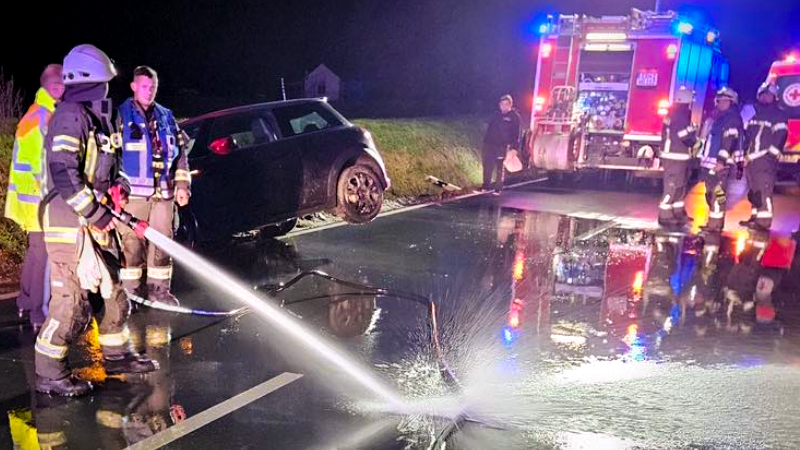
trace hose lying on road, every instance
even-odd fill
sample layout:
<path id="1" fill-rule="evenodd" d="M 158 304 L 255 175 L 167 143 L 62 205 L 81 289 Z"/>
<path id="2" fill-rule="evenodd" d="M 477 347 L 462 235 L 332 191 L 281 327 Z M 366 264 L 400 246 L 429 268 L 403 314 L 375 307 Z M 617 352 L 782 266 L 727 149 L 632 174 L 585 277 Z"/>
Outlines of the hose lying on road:
<path id="1" fill-rule="evenodd" d="M 357 292 L 329 294 L 316 297 L 297 300 L 290 302 L 283 302 L 282 306 L 323 298 L 362 296 L 366 295 L 384 298 L 394 298 L 416 302 L 426 307 L 429 315 L 428 329 L 431 346 L 438 361 L 440 374 L 445 382 L 453 389 L 461 391 L 462 387 L 454 372 L 446 359 L 440 339 L 440 333 L 438 325 L 438 309 L 435 301 L 425 296 L 409 292 L 375 287 L 352 282 L 340 279 L 318 270 L 304 271 L 291 279 L 277 286 L 271 286 L 265 290 L 274 295 L 284 291 L 295 285 L 305 278 L 312 277 L 322 278 L 329 281 L 359 291 Z"/>
<path id="2" fill-rule="evenodd" d="M 247 307 L 243 307 L 228 311 L 208 311 L 183 307 L 179 306 L 169 305 L 159 302 L 154 302 L 144 298 L 125 290 L 125 292 L 129 299 L 133 302 L 159 310 L 174 313 L 192 315 L 210 317 L 228 317 L 237 315 L 247 311 Z"/>

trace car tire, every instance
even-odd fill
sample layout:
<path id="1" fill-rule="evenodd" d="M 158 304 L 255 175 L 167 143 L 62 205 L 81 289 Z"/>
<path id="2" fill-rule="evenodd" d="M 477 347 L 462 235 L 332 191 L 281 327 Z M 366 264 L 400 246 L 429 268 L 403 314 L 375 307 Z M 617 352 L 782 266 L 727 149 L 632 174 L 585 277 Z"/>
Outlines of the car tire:
<path id="1" fill-rule="evenodd" d="M 375 218 L 379 213 L 383 204 L 384 188 L 379 178 L 369 166 L 362 164 L 358 164 L 345 168 L 340 175 L 337 184 L 337 215 L 347 222 L 356 224 L 369 222 Z"/>
<path id="2" fill-rule="evenodd" d="M 259 237 L 267 239 L 272 238 L 283 236 L 287 234 L 293 230 L 297 223 L 297 218 L 293 218 L 286 221 L 276 224 L 271 225 L 264 227 L 259 230 Z"/>

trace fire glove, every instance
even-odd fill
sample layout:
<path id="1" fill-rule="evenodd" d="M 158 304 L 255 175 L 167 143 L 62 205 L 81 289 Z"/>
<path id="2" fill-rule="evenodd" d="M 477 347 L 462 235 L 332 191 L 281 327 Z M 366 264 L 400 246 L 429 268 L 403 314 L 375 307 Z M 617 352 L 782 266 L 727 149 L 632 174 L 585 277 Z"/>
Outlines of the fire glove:
<path id="1" fill-rule="evenodd" d="M 149 227 L 149 224 L 145 221 L 141 220 L 137 220 L 133 228 L 133 230 L 137 236 L 141 239 L 145 239 L 145 235 L 146 231 Z"/>
<path id="2" fill-rule="evenodd" d="M 83 240 L 76 272 L 80 282 L 81 288 L 94 293 L 100 292 L 101 296 L 106 299 L 111 298 L 113 287 L 113 282 L 109 271 L 105 264 L 103 259 L 96 248 L 93 240 L 88 230 L 85 230 L 83 234 Z"/>
<path id="3" fill-rule="evenodd" d="M 704 145 L 704 143 L 701 139 L 697 139 L 695 144 L 689 149 L 691 157 L 695 158 L 699 155 Z"/>
<path id="4" fill-rule="evenodd" d="M 714 192 L 714 197 L 716 202 L 721 206 L 726 204 L 727 203 L 727 199 L 726 194 L 722 187 L 718 185 L 718 186 L 715 187 Z"/>
<path id="5" fill-rule="evenodd" d="M 115 212 L 120 213 L 125 205 L 127 204 L 128 197 L 128 193 L 123 186 L 119 185 L 115 185 L 110 188 L 108 192 L 110 197 L 113 204 L 113 208 Z"/>

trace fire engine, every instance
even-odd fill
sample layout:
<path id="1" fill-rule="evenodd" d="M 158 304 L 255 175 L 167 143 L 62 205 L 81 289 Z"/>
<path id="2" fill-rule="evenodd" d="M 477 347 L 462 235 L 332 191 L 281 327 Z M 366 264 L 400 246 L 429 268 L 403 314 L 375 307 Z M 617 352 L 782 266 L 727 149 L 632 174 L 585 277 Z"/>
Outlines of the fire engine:
<path id="1" fill-rule="evenodd" d="M 781 172 L 788 173 L 800 181 L 800 168 L 798 164 L 800 160 L 800 62 L 796 54 L 791 54 L 783 60 L 776 61 L 772 64 L 769 74 L 768 79 L 777 85 L 779 90 L 779 100 L 783 109 L 789 114 L 789 135 L 781 160 Z"/>
<path id="2" fill-rule="evenodd" d="M 586 169 L 607 169 L 626 170 L 629 174 L 644 175 L 661 171 L 656 153 L 661 144 L 662 123 L 675 93 L 682 85 L 696 92 L 691 116 L 696 124 L 702 124 L 704 116 L 712 110 L 714 93 L 729 82 L 729 64 L 720 51 L 718 30 L 690 21 L 672 12 L 647 12 L 634 9 L 626 16 L 589 17 L 582 15 L 548 16 L 548 20 L 540 29 L 530 128 L 526 145 L 533 167 L 550 171 L 574 171 Z"/>

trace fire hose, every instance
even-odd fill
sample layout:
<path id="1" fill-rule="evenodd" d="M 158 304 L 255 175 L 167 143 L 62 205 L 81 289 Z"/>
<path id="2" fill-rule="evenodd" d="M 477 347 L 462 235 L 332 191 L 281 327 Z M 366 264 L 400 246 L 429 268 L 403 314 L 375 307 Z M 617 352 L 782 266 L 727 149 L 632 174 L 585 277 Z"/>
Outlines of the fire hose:
<path id="1" fill-rule="evenodd" d="M 444 350 L 441 343 L 438 322 L 438 308 L 435 301 L 427 297 L 417 294 L 400 290 L 385 289 L 343 280 L 318 270 L 303 271 L 291 279 L 278 285 L 265 290 L 271 294 L 278 294 L 296 285 L 305 278 L 318 277 L 354 290 L 354 292 L 338 293 L 300 299 L 288 302 L 282 300 L 281 307 L 302 302 L 326 298 L 365 296 L 385 298 L 395 298 L 414 302 L 426 307 L 428 315 L 428 332 L 432 351 L 438 362 L 440 375 L 445 383 L 453 389 L 459 392 L 463 391 L 463 387 L 446 359 Z M 145 305 L 170 312 L 205 316 L 228 317 L 247 312 L 248 308 L 240 308 L 227 312 L 211 312 L 161 304 L 149 301 L 126 291 L 132 300 Z M 453 418 L 431 444 L 430 449 L 435 450 L 444 449 L 448 440 L 466 423 L 476 423 L 486 426 L 491 426 L 470 417 L 465 411 Z M 134 229 L 138 226 L 148 226 L 123 210 L 116 211 L 112 210 L 112 214 L 121 222 Z M 335 302 L 343 300 L 331 300 Z"/>

